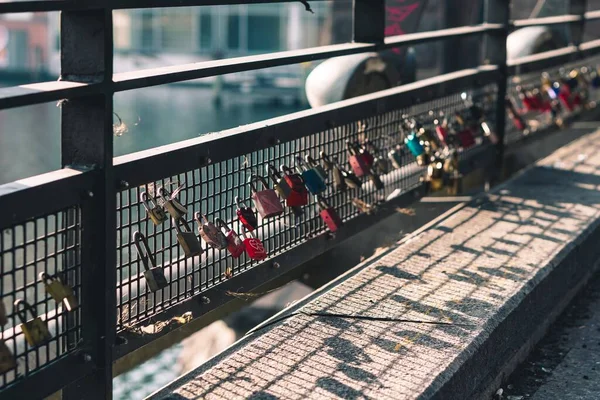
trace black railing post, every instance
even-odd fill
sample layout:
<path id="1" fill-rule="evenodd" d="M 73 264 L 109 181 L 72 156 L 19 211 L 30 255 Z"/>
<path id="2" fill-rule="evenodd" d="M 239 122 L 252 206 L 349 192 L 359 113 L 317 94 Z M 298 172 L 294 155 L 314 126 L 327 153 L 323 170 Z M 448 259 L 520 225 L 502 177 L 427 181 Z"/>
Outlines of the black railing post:
<path id="1" fill-rule="evenodd" d="M 497 145 L 496 162 L 487 177 L 493 182 L 502 179 L 503 173 L 504 148 L 506 125 L 506 116 L 505 101 L 507 90 L 507 53 L 506 44 L 507 40 L 510 9 L 510 1 L 504 0 L 486 0 L 484 6 L 484 22 L 503 25 L 505 29 L 486 35 L 484 43 L 484 63 L 498 66 L 499 74 L 497 85 L 497 99 L 495 107 L 495 126 L 499 140 Z"/>
<path id="2" fill-rule="evenodd" d="M 69 100 L 62 103 L 62 166 L 93 170 L 96 177 L 94 190 L 82 194 L 84 198 L 81 213 L 82 232 L 81 237 L 81 290 L 82 342 L 78 347 L 82 349 L 84 360 L 95 364 L 94 374 L 63 388 L 63 399 L 112 399 L 112 369 L 116 319 L 115 291 L 116 223 L 116 193 L 113 168 L 112 94 L 110 86 L 113 71 L 112 10 L 102 10 L 61 12 L 61 79 L 79 82 L 106 84 L 102 94 Z"/>
<path id="3" fill-rule="evenodd" d="M 569 38 L 571 44 L 579 47 L 583 40 L 585 25 L 585 18 L 584 18 L 587 7 L 587 0 L 569 0 L 569 14 L 573 15 L 577 15 L 581 17 L 581 20 L 569 24 Z"/>
<path id="4" fill-rule="evenodd" d="M 385 0 L 353 0 L 353 40 L 356 42 L 379 43 L 383 43 L 385 36 Z"/>

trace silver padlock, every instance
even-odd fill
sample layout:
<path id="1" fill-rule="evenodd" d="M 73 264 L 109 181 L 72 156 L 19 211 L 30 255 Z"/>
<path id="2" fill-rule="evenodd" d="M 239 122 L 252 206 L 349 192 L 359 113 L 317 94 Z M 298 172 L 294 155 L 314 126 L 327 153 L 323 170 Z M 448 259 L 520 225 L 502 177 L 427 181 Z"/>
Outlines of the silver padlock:
<path id="1" fill-rule="evenodd" d="M 168 282 L 166 278 L 162 267 L 157 267 L 153 256 L 149 249 L 147 241 L 144 235 L 137 230 L 134 234 L 134 244 L 144 267 L 144 276 L 148 287 L 150 291 L 155 292 L 168 286 Z"/>
<path id="2" fill-rule="evenodd" d="M 227 248 L 228 244 L 227 239 L 221 230 L 211 222 L 207 219 L 205 215 L 199 212 L 195 212 L 195 219 L 198 225 L 198 230 L 200 235 L 205 242 L 205 243 L 214 248 L 221 250 Z"/>

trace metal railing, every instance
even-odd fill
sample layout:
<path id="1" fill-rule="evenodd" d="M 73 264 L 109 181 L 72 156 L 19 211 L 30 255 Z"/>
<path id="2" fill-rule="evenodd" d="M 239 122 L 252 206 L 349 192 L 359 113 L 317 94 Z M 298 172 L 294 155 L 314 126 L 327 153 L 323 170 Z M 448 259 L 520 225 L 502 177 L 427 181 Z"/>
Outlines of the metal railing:
<path id="1" fill-rule="evenodd" d="M 521 76 L 520 85 L 543 70 L 557 71 L 563 64 L 587 65 L 600 50 L 600 41 L 581 43 L 581 35 L 573 34 L 569 47 L 506 62 L 506 37 L 511 28 L 539 25 L 566 24 L 581 34 L 585 20 L 600 18 L 600 12 L 585 12 L 585 2 L 573 0 L 570 15 L 509 22 L 509 1 L 487 0 L 485 24 L 384 38 L 384 0 L 354 0 L 353 43 L 113 74 L 112 9 L 220 5 L 225 2 L 209 0 L 113 0 L 80 2 L 51 1 L 0 2 L 0 14 L 33 11 L 61 11 L 61 80 L 0 89 L 0 110 L 66 99 L 62 104 L 62 170 L 0 186 L 0 251 L 1 297 L 9 318 L 2 331 L 2 338 L 17 361 L 16 367 L 1 375 L 0 399 L 39 398 L 62 389 L 63 398 L 106 399 L 112 396 L 113 364 L 178 327 L 166 323 L 161 331 L 143 335 L 145 326 L 187 313 L 195 321 L 210 322 L 220 317 L 234 300 L 228 293 L 242 287 L 247 291 L 289 274 L 300 266 L 425 194 L 425 185 L 420 178 L 424 171 L 406 151 L 401 154 L 401 165 L 381 177 L 385 187 L 379 190 L 369 182 L 359 191 L 337 192 L 330 186 L 324 194 L 346 224 L 333 235 L 327 231 L 313 202 L 305 208 L 303 217 L 298 219 L 289 208 L 277 218 L 262 221 L 256 232 L 270 254 L 266 260 L 258 262 L 243 256 L 236 262 L 224 251 L 208 249 L 199 257 L 186 257 L 169 222 L 154 226 L 140 201 L 141 192 L 154 193 L 160 186 L 172 190 L 183 184 L 179 199 L 188 210 L 186 220 L 192 225 L 194 210 L 236 225 L 235 196 L 250 204 L 249 175 L 263 174 L 267 165 L 291 164 L 298 155 L 326 153 L 346 164 L 346 140 L 368 139 L 386 154 L 401 142 L 399 125 L 406 116 L 429 116 L 431 111 L 448 113 L 465 108 L 465 97 L 491 105 L 485 110 L 501 141 L 495 145 L 481 136 L 471 149 L 460 152 L 462 174 L 483 167 L 493 175 L 501 166 L 505 143 L 516 146 L 522 138 L 542 129 L 515 130 L 506 119 L 504 96 L 514 90 L 513 74 Z M 211 76 L 401 47 L 472 35 L 486 38 L 482 65 L 328 105 L 120 157 L 113 157 L 113 93 Z M 35 347 L 27 344 L 12 302 L 24 298 L 49 328 L 52 338 Z M 135 231 L 143 232 L 158 266 L 162 266 L 169 285 L 156 293 L 146 288 L 143 266 L 132 242 Z M 80 305 L 70 312 L 49 297 L 38 277 L 38 273 L 59 274 L 72 286 Z M 379 207 L 374 215 L 358 212 L 355 199 Z M 237 0 L 226 4 L 274 3 L 286 0 Z"/>

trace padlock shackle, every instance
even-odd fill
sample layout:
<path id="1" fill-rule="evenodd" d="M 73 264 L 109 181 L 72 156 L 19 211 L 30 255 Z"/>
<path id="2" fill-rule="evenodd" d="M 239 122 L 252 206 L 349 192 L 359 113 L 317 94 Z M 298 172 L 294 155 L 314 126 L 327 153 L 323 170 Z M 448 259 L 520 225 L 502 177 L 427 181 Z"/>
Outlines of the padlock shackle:
<path id="1" fill-rule="evenodd" d="M 159 195 L 164 199 L 167 200 L 171 200 L 172 198 L 170 191 L 163 187 L 160 187 L 158 191 Z"/>
<path id="2" fill-rule="evenodd" d="M 179 219 L 172 218 L 172 223 L 175 228 L 176 232 L 180 234 L 184 233 L 191 233 L 192 231 L 187 221 L 182 217 L 183 218 L 177 218 Z M 185 232 L 181 229 L 182 226 L 185 227 Z"/>
<path id="3" fill-rule="evenodd" d="M 309 170 L 311 168 L 303 158 L 299 155 L 297 155 L 296 158 L 296 169 L 300 170 L 298 171 L 300 172 Z"/>
<path id="4" fill-rule="evenodd" d="M 305 156 L 305 160 L 306 164 L 310 166 L 311 168 L 315 168 L 320 165 L 319 164 L 310 154 L 306 154 Z M 324 154 L 326 154 L 322 151 L 321 153 Z"/>
<path id="5" fill-rule="evenodd" d="M 216 218 L 215 220 L 215 224 L 218 228 L 222 229 L 224 228 L 228 234 L 232 230 L 223 219 L 219 218 Z"/>
<path id="6" fill-rule="evenodd" d="M 235 196 L 236 207 L 237 205 L 238 209 L 242 209 L 242 207 L 244 208 L 248 208 L 246 204 L 242 201 L 240 200 L 239 196 Z"/>
<path id="7" fill-rule="evenodd" d="M 146 237 L 140 232 L 136 231 L 134 234 L 134 244 L 136 248 L 138 255 L 142 261 L 145 270 L 148 271 L 152 268 L 156 268 L 156 263 L 152 254 L 149 248 Z"/>
<path id="8" fill-rule="evenodd" d="M 17 299 L 14 303 L 15 310 L 18 317 L 21 323 L 26 323 L 27 319 L 27 310 L 32 315 L 34 319 L 38 317 L 37 313 L 33 307 L 23 299 Z"/>
<path id="9" fill-rule="evenodd" d="M 38 276 L 39 276 L 40 280 L 46 284 L 48 284 L 59 279 L 56 275 L 52 275 L 45 272 L 40 272 Z"/>
<path id="10" fill-rule="evenodd" d="M 316 197 L 317 203 L 322 210 L 325 210 L 331 208 L 329 204 L 325 198 L 322 196 L 318 195 L 314 197 Z"/>
<path id="11" fill-rule="evenodd" d="M 281 179 L 281 174 L 280 176 L 279 172 L 275 166 L 271 164 L 269 164 L 265 166 L 265 167 L 267 174 L 270 177 L 274 184 L 278 184 Z"/>
<path id="12" fill-rule="evenodd" d="M 350 154 L 351 155 L 359 155 L 360 150 L 358 148 L 356 143 L 353 143 L 349 140 L 346 141 L 346 146 L 348 151 Z"/>
<path id="13" fill-rule="evenodd" d="M 320 156 L 323 161 L 326 165 L 327 168 L 330 169 L 335 165 L 331 158 L 329 156 L 325 151 L 321 151 L 320 154 Z"/>
<path id="14" fill-rule="evenodd" d="M 290 176 L 295 174 L 293 170 L 285 165 L 281 165 L 280 168 L 281 172 L 285 175 Z"/>
<path id="15" fill-rule="evenodd" d="M 243 226 L 242 225 L 241 231 L 241 235 L 245 238 L 255 238 L 255 237 L 252 233 L 252 232 L 247 231 L 245 227 Z"/>
<path id="16" fill-rule="evenodd" d="M 155 201 L 154 197 L 151 197 L 146 191 L 140 193 L 140 200 L 143 204 L 146 209 L 148 210 L 152 209 L 158 205 Z"/>
<path id="17" fill-rule="evenodd" d="M 202 213 L 198 211 L 194 214 L 194 217 L 198 224 L 200 229 L 203 224 L 208 224 L 209 222 L 209 221 L 206 216 Z"/>
<path id="18" fill-rule="evenodd" d="M 258 175 L 252 174 L 251 174 L 248 180 L 248 182 L 250 185 L 251 189 L 254 193 L 258 192 L 257 188 L 254 184 L 254 180 L 255 181 L 261 182 L 263 186 L 263 190 L 267 190 L 270 188 L 269 187 L 264 177 Z"/>

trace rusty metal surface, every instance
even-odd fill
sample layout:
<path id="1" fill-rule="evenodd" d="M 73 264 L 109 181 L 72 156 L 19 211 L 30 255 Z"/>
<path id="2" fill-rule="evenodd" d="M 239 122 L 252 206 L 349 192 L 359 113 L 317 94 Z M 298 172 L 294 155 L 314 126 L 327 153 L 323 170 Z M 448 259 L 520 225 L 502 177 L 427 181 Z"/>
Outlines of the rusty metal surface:
<path id="1" fill-rule="evenodd" d="M 541 281 L 585 239 L 598 224 L 600 213 L 600 155 L 600 133 L 596 132 L 568 145 L 486 197 L 474 200 L 452 215 L 376 260 L 360 267 L 359 271 L 282 319 L 265 327 L 208 364 L 175 382 L 154 396 L 181 399 L 202 398 L 211 399 L 260 398 L 271 399 L 346 398 L 404 399 L 435 396 L 461 366 Z"/>

